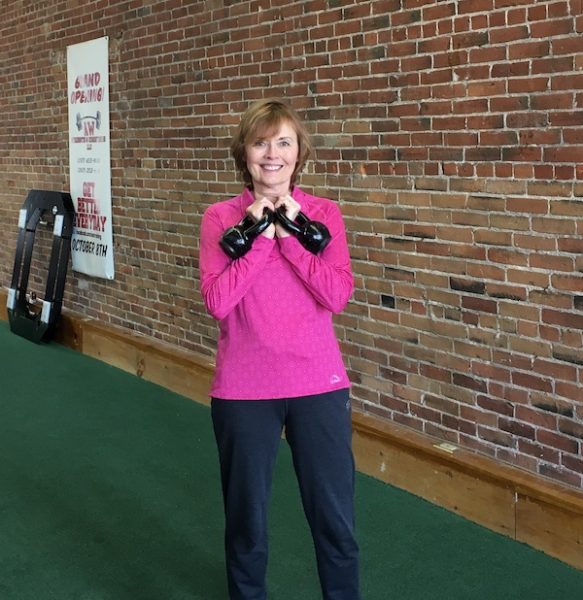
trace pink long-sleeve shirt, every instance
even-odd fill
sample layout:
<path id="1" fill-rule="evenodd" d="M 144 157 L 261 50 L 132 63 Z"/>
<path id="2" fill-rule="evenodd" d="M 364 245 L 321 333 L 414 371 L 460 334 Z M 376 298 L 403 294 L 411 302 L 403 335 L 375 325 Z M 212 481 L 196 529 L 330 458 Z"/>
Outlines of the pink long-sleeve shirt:
<path id="1" fill-rule="evenodd" d="M 202 217 L 200 251 L 201 292 L 208 312 L 219 321 L 219 336 L 214 379 L 210 392 L 212 397 L 234 400 L 250 400 L 288 398 L 317 394 L 349 387 L 349 382 L 333 327 L 332 314 L 341 312 L 352 294 L 353 281 L 344 225 L 339 208 L 332 201 L 310 195 L 295 187 L 291 194 L 308 218 L 325 223 L 331 234 L 332 240 L 320 255 L 313 255 L 301 245 L 295 237 L 269 239 L 261 235 L 256 239 L 248 253 L 235 260 L 230 259 L 218 244 L 225 229 L 239 222 L 254 199 L 252 192 L 247 189 L 234 198 L 210 206 Z"/>

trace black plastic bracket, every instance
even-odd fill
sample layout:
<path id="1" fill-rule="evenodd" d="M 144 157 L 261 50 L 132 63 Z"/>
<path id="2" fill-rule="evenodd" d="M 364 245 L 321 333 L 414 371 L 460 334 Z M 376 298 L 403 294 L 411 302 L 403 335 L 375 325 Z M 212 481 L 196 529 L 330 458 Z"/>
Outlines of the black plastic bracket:
<path id="1" fill-rule="evenodd" d="M 34 342 L 49 341 L 52 337 L 61 312 L 75 211 L 71 195 L 64 192 L 31 190 L 28 195 L 19 214 L 19 230 L 11 285 L 8 291 L 7 307 L 11 331 Z M 47 278 L 46 288 L 41 311 L 36 311 L 27 296 L 28 282 L 36 230 L 41 218 L 47 211 L 54 216 L 53 233 L 53 241 Z"/>

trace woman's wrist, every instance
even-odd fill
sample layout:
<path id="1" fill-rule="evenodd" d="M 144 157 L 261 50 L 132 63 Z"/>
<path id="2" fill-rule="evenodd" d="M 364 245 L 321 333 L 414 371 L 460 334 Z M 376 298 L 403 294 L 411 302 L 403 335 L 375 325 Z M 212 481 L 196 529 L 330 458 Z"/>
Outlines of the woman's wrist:
<path id="1" fill-rule="evenodd" d="M 277 223 L 275 226 L 275 232 L 277 237 L 280 238 L 286 238 L 291 236 L 290 232 L 285 229 L 281 224 Z"/>
<path id="2" fill-rule="evenodd" d="M 272 223 L 265 231 L 261 233 L 261 235 L 269 239 L 273 239 L 276 235 L 276 229 L 275 227 Z"/>

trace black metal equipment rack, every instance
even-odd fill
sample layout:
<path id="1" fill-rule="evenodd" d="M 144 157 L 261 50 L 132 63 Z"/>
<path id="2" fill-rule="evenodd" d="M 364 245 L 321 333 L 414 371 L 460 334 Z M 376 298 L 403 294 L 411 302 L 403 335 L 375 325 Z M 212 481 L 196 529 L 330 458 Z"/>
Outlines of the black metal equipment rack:
<path id="1" fill-rule="evenodd" d="M 71 195 L 64 192 L 31 190 L 28 195 L 19 214 L 19 231 L 11 285 L 8 291 L 7 307 L 11 331 L 34 342 L 49 341 L 52 337 L 61 312 L 75 212 Z M 54 217 L 52 250 L 50 260 L 46 288 L 41 311 L 34 311 L 27 298 L 27 292 L 33 248 L 37 225 L 46 211 L 50 212 Z"/>

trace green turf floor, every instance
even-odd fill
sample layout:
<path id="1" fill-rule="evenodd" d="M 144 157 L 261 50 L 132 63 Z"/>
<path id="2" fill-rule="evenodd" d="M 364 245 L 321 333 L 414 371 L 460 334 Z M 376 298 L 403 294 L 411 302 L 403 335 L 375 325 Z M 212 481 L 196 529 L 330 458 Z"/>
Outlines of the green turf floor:
<path id="1" fill-rule="evenodd" d="M 222 550 L 222 514 L 217 463 L 208 408 L 56 344 L 35 345 L 10 333 L 5 322 L 0 322 L 0 600 L 226 600 Z M 528 547 L 491 532 L 413 496 L 361 474 L 357 479 L 357 524 L 362 556 L 363 600 L 583 600 L 583 573 Z M 283 443 L 277 467 L 271 508 L 269 600 L 318 600 L 319 594 L 310 539 L 301 510 L 288 449 Z"/>

